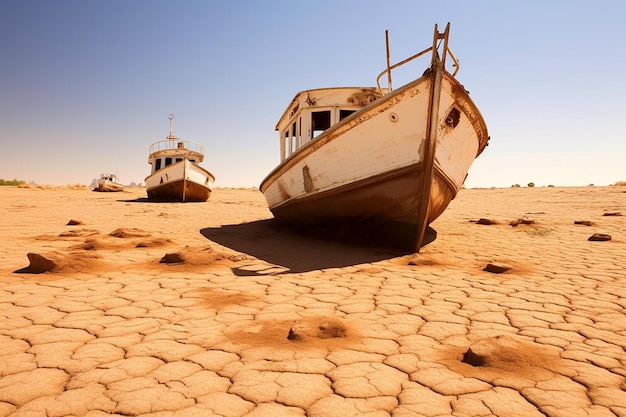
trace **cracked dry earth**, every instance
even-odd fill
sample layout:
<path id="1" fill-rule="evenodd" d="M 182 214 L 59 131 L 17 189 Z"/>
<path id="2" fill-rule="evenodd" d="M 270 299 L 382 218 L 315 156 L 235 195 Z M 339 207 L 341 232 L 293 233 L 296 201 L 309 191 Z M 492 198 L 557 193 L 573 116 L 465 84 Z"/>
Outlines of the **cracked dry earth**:
<path id="1" fill-rule="evenodd" d="M 207 204 L 145 203 L 142 188 L 109 194 L 78 190 L 1 187 L 0 206 L 3 214 L 0 236 L 0 416 L 224 416 L 393 417 L 410 416 L 564 416 L 626 416 L 626 216 L 626 187 L 462 189 L 445 214 L 432 225 L 439 236 L 418 254 L 405 255 L 369 247 L 360 248 L 303 237 L 276 227 L 258 189 L 216 189 Z M 506 264 L 510 269 L 500 274 L 483 271 L 487 263 Z M 48 261 L 47 272 L 33 271 L 35 255 Z M 594 233 L 609 234 L 612 240 L 599 242 L 586 240 Z M 521 218 L 532 220 L 513 226 L 509 222 Z M 478 218 L 492 219 L 488 225 L 477 223 Z"/>

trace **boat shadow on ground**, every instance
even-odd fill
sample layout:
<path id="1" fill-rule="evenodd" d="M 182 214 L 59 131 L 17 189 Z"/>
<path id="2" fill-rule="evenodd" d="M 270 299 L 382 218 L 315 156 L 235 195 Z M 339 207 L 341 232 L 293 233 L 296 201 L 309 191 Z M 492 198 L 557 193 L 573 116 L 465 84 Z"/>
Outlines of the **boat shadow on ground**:
<path id="1" fill-rule="evenodd" d="M 305 230 L 289 228 L 279 224 L 274 218 L 246 223 L 209 227 L 199 230 L 204 237 L 221 245 L 264 261 L 287 269 L 284 273 L 300 273 L 330 268 L 338 268 L 380 261 L 409 254 L 407 252 L 396 249 L 378 246 L 362 241 L 357 242 L 343 238 L 335 233 L 319 229 L 313 230 Z M 233 268 L 234 275 L 257 275 L 255 272 Z M 432 241 L 436 236 L 436 232 L 432 230 Z"/>
<path id="2" fill-rule="evenodd" d="M 154 201 L 150 200 L 146 197 L 138 197 L 140 198 L 124 199 L 120 199 L 116 200 L 119 202 L 126 203 L 150 203 Z"/>
<path id="3" fill-rule="evenodd" d="M 195 201 L 188 201 L 184 202 L 178 201 L 153 200 L 151 200 L 146 197 L 139 197 L 141 198 L 125 199 L 121 199 L 117 200 L 118 202 L 123 203 L 153 203 L 151 204 L 159 203 L 163 203 L 170 204 L 174 203 L 187 204 L 202 204 L 207 202 Z"/>

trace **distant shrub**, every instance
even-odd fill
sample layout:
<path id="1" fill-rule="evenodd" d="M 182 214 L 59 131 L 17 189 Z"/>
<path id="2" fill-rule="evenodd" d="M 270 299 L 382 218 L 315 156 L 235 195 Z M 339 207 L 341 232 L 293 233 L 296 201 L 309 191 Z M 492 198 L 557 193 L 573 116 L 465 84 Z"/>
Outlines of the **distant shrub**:
<path id="1" fill-rule="evenodd" d="M 551 229 L 543 228 L 534 228 L 529 230 L 528 229 L 527 233 L 532 236 L 544 236 L 549 234 L 553 231 Z"/>
<path id="2" fill-rule="evenodd" d="M 553 187 L 555 186 L 551 184 L 546 187 Z"/>
<path id="3" fill-rule="evenodd" d="M 626 181 L 618 181 L 614 184 L 611 185 L 615 186 L 626 186 Z"/>
<path id="4" fill-rule="evenodd" d="M 17 186 L 20 188 L 34 189 L 47 190 L 80 190 L 91 189 L 91 187 L 80 183 L 64 185 L 43 185 L 39 184 L 22 182 Z"/>
<path id="5" fill-rule="evenodd" d="M 70 184 L 66 185 L 66 188 L 73 190 L 81 190 L 91 188 L 86 185 L 78 183 L 74 184 Z"/>
<path id="6" fill-rule="evenodd" d="M 531 182 L 526 185 L 530 188 L 535 187 L 535 184 L 532 182 Z"/>
<path id="7" fill-rule="evenodd" d="M 510 187 L 515 188 L 520 188 L 520 184 L 514 184 Z"/>
<path id="8" fill-rule="evenodd" d="M 18 186 L 22 184 L 25 184 L 25 182 L 26 181 L 13 179 L 14 180 L 8 180 L 0 179 L 0 186 Z"/>

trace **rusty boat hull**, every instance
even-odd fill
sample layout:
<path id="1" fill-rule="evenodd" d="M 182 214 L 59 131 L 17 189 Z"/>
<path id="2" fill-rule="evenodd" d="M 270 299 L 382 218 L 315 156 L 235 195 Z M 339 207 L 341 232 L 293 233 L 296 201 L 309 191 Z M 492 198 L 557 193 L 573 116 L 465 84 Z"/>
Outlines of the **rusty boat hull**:
<path id="1" fill-rule="evenodd" d="M 197 184 L 193 182 L 183 180 L 179 180 L 168 183 L 162 186 L 147 190 L 148 199 L 153 201 L 166 202 L 203 202 L 207 201 L 212 191 L 206 187 Z"/>
<path id="2" fill-rule="evenodd" d="M 174 164 L 161 169 L 145 179 L 147 196 L 149 200 L 163 202 L 204 202 L 208 200 L 212 192 L 211 185 L 214 180 L 212 174 L 196 164 L 185 159 Z"/>

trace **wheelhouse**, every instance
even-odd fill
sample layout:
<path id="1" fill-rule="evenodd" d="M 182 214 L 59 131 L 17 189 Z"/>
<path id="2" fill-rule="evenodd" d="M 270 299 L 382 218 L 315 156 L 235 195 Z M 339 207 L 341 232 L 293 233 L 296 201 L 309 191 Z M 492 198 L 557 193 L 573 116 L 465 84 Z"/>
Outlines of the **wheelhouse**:
<path id="1" fill-rule="evenodd" d="M 282 162 L 299 149 L 313 140 L 326 130 L 340 122 L 382 96 L 377 88 L 369 87 L 340 87 L 336 88 L 317 89 L 303 91 L 297 94 L 283 114 L 276 126 L 280 140 L 280 158 Z"/>
<path id="2" fill-rule="evenodd" d="M 203 160 L 203 146 L 193 142 L 180 140 L 176 137 L 153 143 L 149 150 L 149 163 L 152 167 L 151 174 L 159 170 L 175 163 L 180 162 L 186 159 L 195 164 L 200 164 Z"/>
<path id="3" fill-rule="evenodd" d="M 116 176 L 112 174 L 101 174 L 101 180 L 103 180 L 113 182 L 117 182 L 119 181 L 117 177 L 118 176 Z"/>

